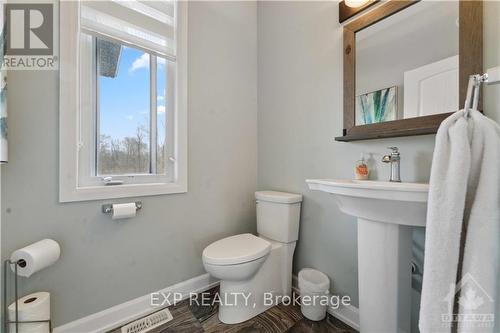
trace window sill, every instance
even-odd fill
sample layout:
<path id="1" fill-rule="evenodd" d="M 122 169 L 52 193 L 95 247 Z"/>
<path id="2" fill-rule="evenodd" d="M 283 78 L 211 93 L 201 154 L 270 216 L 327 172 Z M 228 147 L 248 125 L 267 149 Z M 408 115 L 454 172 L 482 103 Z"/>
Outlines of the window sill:
<path id="1" fill-rule="evenodd" d="M 77 187 L 72 190 L 61 190 L 59 201 L 62 202 L 69 202 L 84 201 L 108 199 L 125 198 L 132 197 L 149 196 L 170 194 L 187 193 L 187 184 L 179 183 L 160 183 L 138 184 L 129 184 L 110 186 L 99 186 Z"/>

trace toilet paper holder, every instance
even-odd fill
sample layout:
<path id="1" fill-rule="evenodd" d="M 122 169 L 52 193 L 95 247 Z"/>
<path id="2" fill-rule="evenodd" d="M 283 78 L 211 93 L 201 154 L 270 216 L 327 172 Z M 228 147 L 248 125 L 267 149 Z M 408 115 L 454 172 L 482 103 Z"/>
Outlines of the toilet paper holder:
<path id="1" fill-rule="evenodd" d="M 113 204 L 106 204 L 102 205 L 102 213 L 112 215 L 113 213 Z M 135 202 L 136 210 L 137 211 L 141 210 L 143 206 L 141 201 L 137 201 Z"/>
<path id="2" fill-rule="evenodd" d="M 34 324 L 37 323 L 48 323 L 49 327 L 49 332 L 52 332 L 52 322 L 50 319 L 46 320 L 26 321 L 19 321 L 18 302 L 19 298 L 18 291 L 18 266 L 23 268 L 23 265 L 26 265 L 26 261 L 22 259 L 17 261 L 13 261 L 9 259 L 4 261 L 3 292 L 3 300 L 4 330 L 5 333 L 9 333 L 11 324 L 15 324 L 16 332 L 19 332 L 19 324 L 30 323 Z M 14 286 L 15 308 L 15 320 L 9 320 L 7 304 L 7 272 L 12 264 L 14 267 Z"/>

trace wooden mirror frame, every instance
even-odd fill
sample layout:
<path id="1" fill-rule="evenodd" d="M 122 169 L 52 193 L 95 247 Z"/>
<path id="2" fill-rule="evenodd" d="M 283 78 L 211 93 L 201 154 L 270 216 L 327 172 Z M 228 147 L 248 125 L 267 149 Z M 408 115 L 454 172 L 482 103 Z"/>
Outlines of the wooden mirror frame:
<path id="1" fill-rule="evenodd" d="M 343 135 L 334 139 L 338 141 L 349 141 L 430 134 L 436 133 L 441 122 L 452 113 L 447 113 L 404 119 L 355 126 L 355 110 L 356 40 L 356 33 L 418 2 L 409 0 L 390 0 L 355 19 L 344 26 L 343 32 L 344 58 L 344 94 Z M 483 0 L 461 1 L 459 3 L 459 108 L 464 105 L 468 82 L 470 74 L 483 74 Z"/>

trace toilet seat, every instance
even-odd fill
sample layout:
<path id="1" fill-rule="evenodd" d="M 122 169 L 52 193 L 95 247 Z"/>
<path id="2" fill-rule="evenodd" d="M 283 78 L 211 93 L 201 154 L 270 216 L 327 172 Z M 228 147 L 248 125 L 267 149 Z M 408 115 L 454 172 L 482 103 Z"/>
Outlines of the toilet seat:
<path id="1" fill-rule="evenodd" d="M 270 242 L 251 234 L 247 233 L 225 238 L 215 242 L 205 248 L 203 252 L 203 259 L 204 263 L 214 265 L 236 265 L 256 260 L 269 254 L 272 246 Z"/>

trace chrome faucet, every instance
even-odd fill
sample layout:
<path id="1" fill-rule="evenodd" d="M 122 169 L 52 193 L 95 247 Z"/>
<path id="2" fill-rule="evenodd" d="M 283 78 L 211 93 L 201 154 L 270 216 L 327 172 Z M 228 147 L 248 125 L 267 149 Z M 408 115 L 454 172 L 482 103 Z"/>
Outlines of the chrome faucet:
<path id="1" fill-rule="evenodd" d="M 400 175 L 400 153 L 398 149 L 398 147 L 389 147 L 387 148 L 392 150 L 391 154 L 384 155 L 382 158 L 382 162 L 391 164 L 391 172 L 390 181 L 393 182 L 401 182 Z"/>

